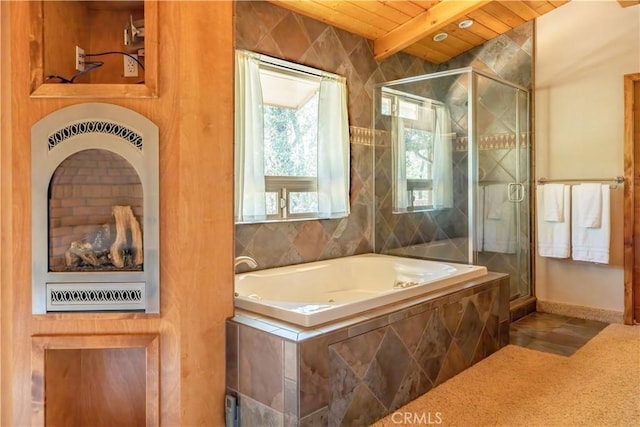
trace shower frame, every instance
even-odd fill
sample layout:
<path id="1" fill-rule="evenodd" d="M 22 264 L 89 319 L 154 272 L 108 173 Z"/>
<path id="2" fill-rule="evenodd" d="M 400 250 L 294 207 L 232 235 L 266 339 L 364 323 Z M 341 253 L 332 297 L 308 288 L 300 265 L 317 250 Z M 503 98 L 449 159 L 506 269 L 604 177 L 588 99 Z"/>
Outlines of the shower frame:
<path id="1" fill-rule="evenodd" d="M 523 267 L 527 269 L 527 288 L 525 292 L 512 298 L 512 302 L 526 299 L 533 295 L 532 280 L 532 257 L 529 248 L 526 255 L 527 259 L 526 267 L 522 265 L 522 227 L 526 226 L 529 243 L 531 238 L 530 204 L 531 174 L 531 91 L 523 86 L 509 81 L 496 75 L 471 66 L 463 67 L 380 83 L 374 87 L 373 116 L 374 127 L 380 111 L 380 95 L 382 87 L 389 87 L 426 81 L 446 77 L 469 75 L 469 83 L 467 87 L 468 114 L 467 183 L 468 208 L 467 235 L 468 242 L 466 254 L 467 262 L 473 264 L 479 263 L 475 237 L 478 228 L 475 222 L 480 183 L 479 174 L 480 164 L 479 160 L 478 121 L 478 78 L 483 77 L 515 90 L 515 146 L 517 159 L 515 163 L 515 174 L 516 182 L 508 183 L 509 201 L 514 197 L 519 202 L 529 203 L 523 214 L 521 206 L 515 218 L 517 261 L 518 282 L 522 282 Z M 520 150 L 526 149 L 526 168 L 522 171 Z M 374 196 L 373 217 L 377 228 L 378 206 Z M 378 253 L 378 233 L 376 229 L 373 234 L 374 251 Z M 378 148 L 379 131 L 374 128 L 374 147 Z M 522 117 L 521 109 L 524 102 L 526 109 L 526 117 Z M 374 170 L 376 166 L 376 154 L 374 149 L 373 158 Z M 374 195 L 376 194 L 376 182 L 374 178 Z M 526 125 L 526 129 L 521 125 L 524 118 Z M 518 94 L 526 95 L 523 100 Z M 532 246 L 527 243 L 527 248 Z"/>

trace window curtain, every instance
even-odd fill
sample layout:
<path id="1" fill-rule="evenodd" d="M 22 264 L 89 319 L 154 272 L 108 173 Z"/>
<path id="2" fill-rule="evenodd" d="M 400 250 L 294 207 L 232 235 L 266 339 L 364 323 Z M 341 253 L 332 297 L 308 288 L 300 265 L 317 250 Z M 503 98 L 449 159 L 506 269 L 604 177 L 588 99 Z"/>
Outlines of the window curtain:
<path id="1" fill-rule="evenodd" d="M 406 212 L 408 205 L 409 207 L 407 186 L 406 157 L 405 131 L 404 120 L 396 114 L 391 115 L 392 127 L 392 152 L 394 188 L 393 195 L 393 202 L 394 212 Z"/>
<path id="2" fill-rule="evenodd" d="M 334 218 L 347 216 L 350 212 L 349 197 L 349 136 L 347 106 L 347 92 L 345 80 L 328 77 L 323 77 L 320 83 L 318 109 L 318 174 L 317 179 L 318 201 L 318 217 L 323 218 Z"/>
<path id="3" fill-rule="evenodd" d="M 235 97 L 235 218 L 236 222 L 266 220 L 266 203 L 264 171 L 264 118 L 262 92 L 259 69 L 259 60 L 249 52 L 236 51 Z"/>
<path id="4" fill-rule="evenodd" d="M 450 115 L 448 109 L 443 106 L 436 106 L 436 117 L 434 137 L 433 170 L 432 190 L 433 192 L 433 205 L 434 209 L 452 208 L 453 204 L 453 180 L 452 176 L 451 131 Z"/>

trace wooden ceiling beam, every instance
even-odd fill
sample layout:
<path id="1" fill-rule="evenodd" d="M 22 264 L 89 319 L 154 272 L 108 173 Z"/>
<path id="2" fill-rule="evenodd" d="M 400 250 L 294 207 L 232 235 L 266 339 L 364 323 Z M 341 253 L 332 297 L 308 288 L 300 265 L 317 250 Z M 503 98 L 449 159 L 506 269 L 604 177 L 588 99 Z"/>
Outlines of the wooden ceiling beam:
<path id="1" fill-rule="evenodd" d="M 374 41 L 374 56 L 376 60 L 381 61 L 402 50 L 431 33 L 439 30 L 462 16 L 466 15 L 482 7 L 490 2 L 490 0 L 443 0 L 434 6 L 383 36 Z"/>

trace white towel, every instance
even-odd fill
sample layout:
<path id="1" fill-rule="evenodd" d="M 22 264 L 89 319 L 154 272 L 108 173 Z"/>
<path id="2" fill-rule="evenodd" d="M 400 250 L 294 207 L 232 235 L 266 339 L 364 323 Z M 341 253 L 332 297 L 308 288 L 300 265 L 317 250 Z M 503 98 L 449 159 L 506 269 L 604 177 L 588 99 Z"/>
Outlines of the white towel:
<path id="1" fill-rule="evenodd" d="M 486 218 L 497 220 L 501 219 L 503 205 L 507 197 L 507 186 L 503 184 L 493 184 L 485 187 L 485 206 Z"/>
<path id="2" fill-rule="evenodd" d="M 544 215 L 546 206 L 547 199 L 545 193 L 546 188 L 549 184 L 542 186 L 538 186 L 536 199 L 537 205 L 537 240 L 538 254 L 543 257 L 566 258 L 570 257 L 570 200 L 571 188 L 569 185 L 559 184 L 562 188 L 562 212 L 559 212 L 564 220 L 551 222 L 546 220 Z"/>
<path id="3" fill-rule="evenodd" d="M 564 214 L 564 192 L 567 186 L 563 184 L 547 184 L 542 186 L 544 190 L 544 211 L 544 220 L 552 222 L 563 222 L 565 217 Z"/>
<path id="4" fill-rule="evenodd" d="M 580 219 L 582 216 L 580 199 L 582 190 L 582 185 L 578 185 L 574 186 L 572 194 L 572 258 L 576 260 L 607 264 L 609 263 L 610 238 L 610 190 L 608 185 L 603 185 L 599 184 L 601 192 L 601 215 L 600 228 L 587 227 L 581 226 Z"/>
<path id="5" fill-rule="evenodd" d="M 575 200 L 577 208 L 577 212 L 579 220 L 579 224 L 584 227 L 595 228 L 600 228 L 601 224 L 602 210 L 602 184 L 594 183 L 583 183 L 575 187 L 574 195 L 576 194 Z"/>
<path id="6" fill-rule="evenodd" d="M 507 184 L 493 184 L 485 187 L 485 210 L 484 233 L 484 251 L 504 253 L 516 253 L 516 235 L 515 224 L 516 204 L 507 200 Z M 497 205 L 498 194 L 503 194 L 503 202 Z M 497 213 L 490 215 L 491 209 L 496 209 Z M 490 218 L 497 215 L 498 219 Z"/>

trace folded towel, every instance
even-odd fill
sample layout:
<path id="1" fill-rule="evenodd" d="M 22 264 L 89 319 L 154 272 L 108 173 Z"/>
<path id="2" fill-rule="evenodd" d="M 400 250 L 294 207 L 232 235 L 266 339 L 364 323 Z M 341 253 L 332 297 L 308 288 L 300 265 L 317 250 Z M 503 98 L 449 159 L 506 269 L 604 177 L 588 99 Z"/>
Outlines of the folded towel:
<path id="1" fill-rule="evenodd" d="M 580 221 L 581 215 L 579 203 L 579 199 L 582 185 L 578 185 L 574 186 L 572 196 L 572 258 L 576 260 L 607 264 L 609 263 L 610 238 L 610 190 L 608 185 L 604 185 L 598 184 L 601 192 L 601 219 L 599 228 L 585 227 L 581 225 Z"/>
<path id="2" fill-rule="evenodd" d="M 507 186 L 503 184 L 490 185 L 485 187 L 485 212 L 483 249 L 488 252 L 511 253 L 516 253 L 516 231 L 515 226 L 516 204 L 507 200 Z M 489 199 L 498 194 L 502 194 L 503 199 L 502 203 L 497 203 L 498 197 L 493 197 L 490 203 Z M 495 215 L 490 215 L 490 209 L 497 209 L 498 211 Z M 498 217 L 497 219 L 491 218 L 491 216 Z M 492 204 L 495 206 L 488 206 Z"/>
<path id="3" fill-rule="evenodd" d="M 544 220 L 552 222 L 564 222 L 564 192 L 567 186 L 563 184 L 547 184 L 541 187 L 544 189 L 544 204 Z"/>
<path id="4" fill-rule="evenodd" d="M 502 212 L 504 203 L 507 199 L 507 185 L 503 184 L 493 184 L 485 187 L 485 204 L 486 218 L 497 220 L 501 219 Z"/>
<path id="5" fill-rule="evenodd" d="M 594 183 L 584 183 L 576 186 L 574 194 L 576 195 L 575 200 L 579 222 L 577 223 L 583 227 L 598 228 L 601 226 L 602 207 L 602 192 L 601 190 L 602 184 Z"/>
<path id="6" fill-rule="evenodd" d="M 537 187 L 537 242 L 538 254 L 543 257 L 562 258 L 568 258 L 570 254 L 570 201 L 571 187 L 568 185 L 560 184 L 562 192 L 562 210 L 560 214 L 563 219 L 562 221 L 547 221 L 544 215 L 547 199 L 545 196 L 546 187 L 550 184 Z"/>

